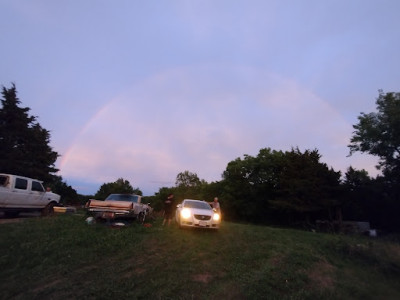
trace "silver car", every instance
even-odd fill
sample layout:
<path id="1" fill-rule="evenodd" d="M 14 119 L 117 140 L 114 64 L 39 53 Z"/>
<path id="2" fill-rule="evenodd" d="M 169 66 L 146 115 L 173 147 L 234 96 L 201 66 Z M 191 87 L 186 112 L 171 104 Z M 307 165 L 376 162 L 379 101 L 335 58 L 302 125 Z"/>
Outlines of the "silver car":
<path id="1" fill-rule="evenodd" d="M 177 205 L 176 214 L 175 218 L 177 223 L 180 227 L 192 227 L 201 228 L 218 229 L 220 225 L 221 221 L 221 217 L 219 213 L 215 210 L 206 202 L 201 200 L 185 199 L 181 204 Z"/>

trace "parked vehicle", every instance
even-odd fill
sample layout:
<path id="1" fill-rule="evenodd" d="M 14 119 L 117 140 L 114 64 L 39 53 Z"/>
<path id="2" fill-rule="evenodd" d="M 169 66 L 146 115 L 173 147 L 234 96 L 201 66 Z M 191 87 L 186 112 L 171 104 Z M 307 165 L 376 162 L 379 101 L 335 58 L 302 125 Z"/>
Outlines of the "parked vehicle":
<path id="1" fill-rule="evenodd" d="M 102 200 L 91 199 L 87 202 L 85 206 L 87 213 L 97 219 L 111 220 L 112 219 L 136 219 L 138 222 L 143 223 L 148 215 L 153 211 L 149 204 L 145 204 L 141 202 L 143 198 L 139 195 L 131 194 L 110 194 L 104 201 Z"/>
<path id="2" fill-rule="evenodd" d="M 214 209 L 206 202 L 201 200 L 185 199 L 182 203 L 177 205 L 176 213 L 175 217 L 177 223 L 179 227 L 193 227 L 214 229 L 218 229 L 221 222 L 221 218 L 219 213 Z"/>
<path id="3" fill-rule="evenodd" d="M 4 212 L 6 216 L 13 217 L 17 216 L 20 212 L 35 211 L 41 211 L 42 215 L 48 215 L 54 213 L 54 206 L 58 205 L 60 200 L 60 195 L 45 190 L 42 184 L 42 181 L 26 177 L 9 174 L 0 174 L 0 211 Z"/>

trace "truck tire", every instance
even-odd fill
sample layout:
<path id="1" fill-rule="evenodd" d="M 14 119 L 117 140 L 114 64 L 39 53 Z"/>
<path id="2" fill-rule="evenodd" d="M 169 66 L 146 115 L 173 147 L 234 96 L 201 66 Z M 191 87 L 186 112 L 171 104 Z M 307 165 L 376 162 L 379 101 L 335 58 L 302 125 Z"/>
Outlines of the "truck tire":
<path id="1" fill-rule="evenodd" d="M 5 217 L 10 218 L 14 218 L 18 217 L 19 213 L 19 211 L 5 211 L 4 213 Z"/>
<path id="2" fill-rule="evenodd" d="M 48 204 L 47 205 L 43 210 L 42 208 L 41 215 L 44 216 L 50 216 L 54 214 L 54 203 L 52 202 Z"/>
<path id="3" fill-rule="evenodd" d="M 140 212 L 138 215 L 137 220 L 139 224 L 143 224 L 145 220 L 146 215 L 145 214 L 144 212 Z"/>

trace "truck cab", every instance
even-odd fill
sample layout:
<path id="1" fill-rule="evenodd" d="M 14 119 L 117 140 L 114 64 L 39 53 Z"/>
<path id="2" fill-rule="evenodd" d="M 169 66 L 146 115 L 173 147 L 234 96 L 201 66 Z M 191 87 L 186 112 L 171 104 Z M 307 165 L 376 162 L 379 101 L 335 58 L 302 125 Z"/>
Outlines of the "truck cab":
<path id="1" fill-rule="evenodd" d="M 4 211 L 5 214 L 9 216 L 15 216 L 24 211 L 41 211 L 43 216 L 53 213 L 53 207 L 58 204 L 60 200 L 60 196 L 54 193 L 46 191 L 42 185 L 42 181 L 22 176 L 9 174 L 0 174 L 0 211 Z"/>

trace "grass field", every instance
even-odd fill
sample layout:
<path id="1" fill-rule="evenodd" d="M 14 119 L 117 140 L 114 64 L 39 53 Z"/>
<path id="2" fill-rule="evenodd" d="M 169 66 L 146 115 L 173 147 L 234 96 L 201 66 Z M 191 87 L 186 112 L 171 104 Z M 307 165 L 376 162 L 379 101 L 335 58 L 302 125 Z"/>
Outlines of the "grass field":
<path id="1" fill-rule="evenodd" d="M 186 299 L 400 299 L 400 242 L 362 237 L 324 234 L 296 230 L 230 223 L 225 222 L 218 232 L 195 230 L 180 230 L 176 226 L 162 227 L 161 220 L 155 220 L 150 228 L 135 224 L 121 228 L 114 228 L 103 225 L 87 225 L 83 214 L 77 214 L 40 218 L 25 219 L 22 223 L 0 224 L 0 287 L 2 299 Z"/>

